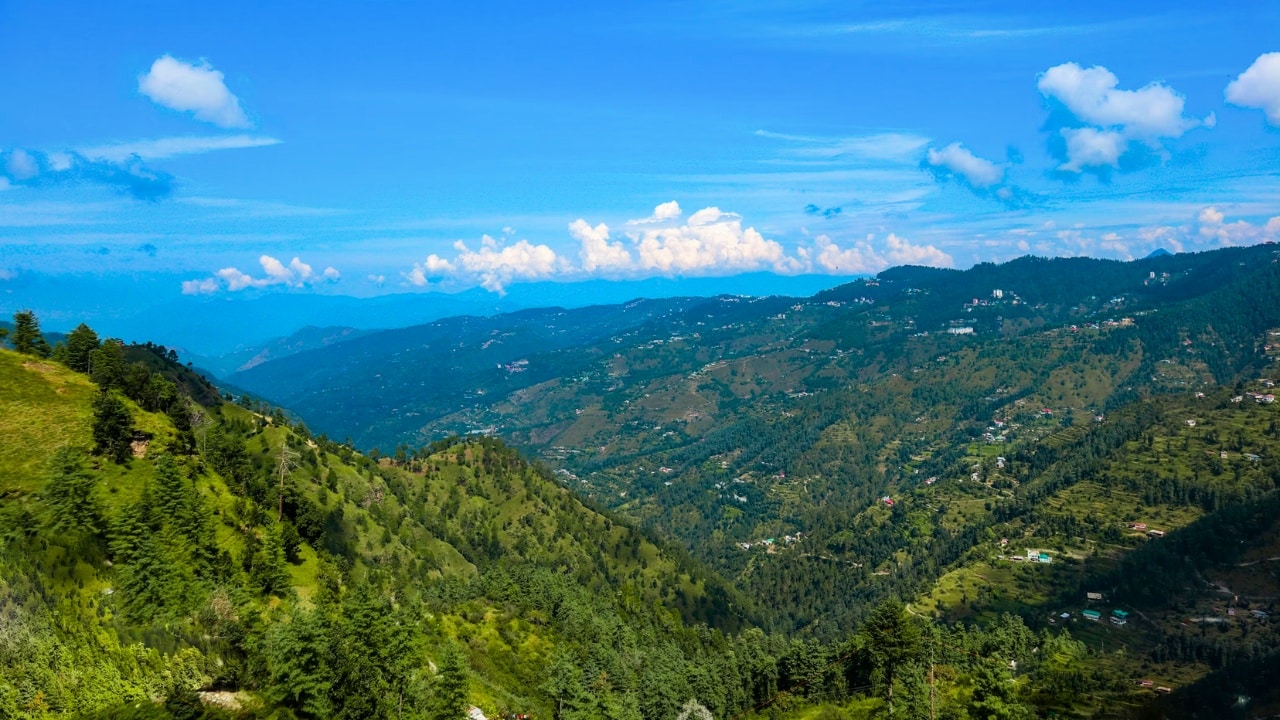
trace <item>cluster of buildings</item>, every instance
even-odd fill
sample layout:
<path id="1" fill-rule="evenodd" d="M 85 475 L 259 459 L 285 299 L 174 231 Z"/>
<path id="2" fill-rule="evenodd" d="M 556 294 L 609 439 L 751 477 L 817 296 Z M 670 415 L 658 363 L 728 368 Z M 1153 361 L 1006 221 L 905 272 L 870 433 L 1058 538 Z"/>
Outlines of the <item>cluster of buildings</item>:
<path id="1" fill-rule="evenodd" d="M 750 550 L 754 547 L 763 547 L 767 551 L 771 551 L 779 542 L 774 538 L 768 538 L 753 542 L 740 542 L 736 544 L 743 550 Z M 794 534 L 784 535 L 781 540 L 782 544 L 789 545 L 793 544 L 801 540 L 803 536 L 803 532 L 798 532 Z"/>

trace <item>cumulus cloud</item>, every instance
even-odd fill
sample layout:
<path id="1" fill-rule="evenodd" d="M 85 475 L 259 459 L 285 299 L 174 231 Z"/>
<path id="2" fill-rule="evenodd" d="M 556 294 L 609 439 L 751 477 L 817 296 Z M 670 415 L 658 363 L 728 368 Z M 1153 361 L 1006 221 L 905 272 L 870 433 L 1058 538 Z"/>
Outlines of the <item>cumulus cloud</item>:
<path id="1" fill-rule="evenodd" d="M 695 212 L 683 225 L 663 228 L 648 228 L 628 233 L 636 249 L 635 267 L 640 270 L 668 274 L 707 274 L 767 270 L 794 272 L 801 268 L 799 262 L 786 254 L 779 242 L 764 238 L 754 227 L 743 228 L 741 217 L 712 206 Z"/>
<path id="2" fill-rule="evenodd" d="M 1202 121 L 1184 116 L 1185 98 L 1163 83 L 1154 82 L 1136 90 L 1120 90 L 1118 77 L 1102 65 L 1086 68 L 1072 62 L 1048 68 L 1038 79 L 1038 88 L 1044 96 L 1058 103 L 1085 126 L 1059 128 L 1058 133 L 1065 142 L 1062 148 L 1063 161 L 1058 170 L 1076 174 L 1090 169 L 1121 168 L 1120 158 L 1130 149 L 1132 141 L 1140 141 L 1153 150 L 1161 150 L 1161 139 L 1181 137 L 1188 130 L 1199 126 L 1212 127 L 1216 120 L 1212 115 Z"/>
<path id="3" fill-rule="evenodd" d="M 158 200 L 171 195 L 173 187 L 173 176 L 149 167 L 138 156 L 130 156 L 117 161 L 89 157 L 77 152 L 64 152 L 46 153 L 18 148 L 0 154 L 0 179 L 5 186 L 46 187 L 62 185 L 92 184 L 110 187 L 142 200 Z"/>
<path id="4" fill-rule="evenodd" d="M 182 293 L 188 295 L 211 294 L 223 289 L 232 292 L 253 288 L 263 288 L 274 286 L 297 288 L 338 281 L 342 275 L 336 268 L 328 267 L 316 274 L 312 266 L 294 257 L 287 265 L 275 257 L 263 254 L 258 261 L 264 273 L 263 277 L 255 277 L 234 267 L 221 268 L 208 278 L 190 280 L 182 282 Z"/>
<path id="5" fill-rule="evenodd" d="M 641 219 L 628 221 L 628 225 L 652 224 L 664 222 L 677 219 L 683 213 L 677 201 L 673 201 L 660 203 L 649 217 Z"/>
<path id="6" fill-rule="evenodd" d="M 229 91 L 225 84 L 223 73 L 214 69 L 207 61 L 202 60 L 198 63 L 186 63 L 167 54 L 154 61 L 149 71 L 139 77 L 138 91 L 157 104 L 181 112 L 191 112 L 197 119 L 227 128 L 249 127 L 250 123 L 240 106 L 238 98 Z"/>
<path id="7" fill-rule="evenodd" d="M 610 242 L 610 232 L 607 224 L 601 223 L 593 228 L 584 219 L 578 219 L 569 224 L 570 235 L 580 242 L 579 256 L 583 272 L 589 273 L 600 271 L 609 272 L 629 269 L 632 265 L 632 256 L 620 242 Z M 674 202 L 658 206 L 659 212 L 666 205 L 676 205 Z M 655 210 L 655 217 L 660 213 Z"/>
<path id="8" fill-rule="evenodd" d="M 1228 222 L 1226 213 L 1213 206 L 1202 208 L 1193 221 L 1180 225 L 1150 226 L 1139 229 L 1136 234 L 1148 250 L 1162 247 L 1175 252 L 1208 249 L 1227 246 L 1241 246 L 1280 241 L 1280 216 L 1272 217 L 1262 222 L 1252 222 L 1242 219 Z"/>
<path id="9" fill-rule="evenodd" d="M 882 244 L 877 247 L 874 235 L 868 235 L 864 240 L 842 247 L 825 234 L 815 238 L 812 260 L 817 269 L 833 274 L 851 274 L 874 273 L 893 265 L 924 265 L 936 267 L 954 267 L 954 258 L 932 245 L 917 245 L 891 232 Z"/>
<path id="10" fill-rule="evenodd" d="M 567 268 L 568 264 L 548 246 L 543 244 L 535 245 L 524 239 L 509 245 L 502 243 L 490 236 L 483 235 L 479 249 L 473 250 L 460 240 L 453 245 L 458 254 L 452 261 L 431 253 L 423 263 L 417 263 L 404 277 L 409 283 L 418 286 L 426 286 L 433 280 L 450 276 L 466 280 L 474 280 L 486 289 L 499 294 L 505 294 L 505 287 L 513 281 L 548 279 Z"/>
<path id="11" fill-rule="evenodd" d="M 1004 168 L 988 160 L 977 156 L 958 142 L 953 142 L 940 150 L 929 148 L 925 159 L 929 166 L 948 172 L 963 179 L 970 185 L 976 188 L 989 188 L 1002 182 L 1005 174 Z"/>
<path id="12" fill-rule="evenodd" d="M 1087 168 L 1105 166 L 1119 169 L 1119 159 L 1128 148 L 1128 140 L 1119 132 L 1112 130 L 1102 130 L 1091 127 L 1063 128 L 1059 131 L 1066 143 L 1066 159 L 1057 169 L 1064 171 L 1078 173 Z"/>
<path id="13" fill-rule="evenodd" d="M 1242 73 L 1225 88 L 1225 97 L 1227 101 L 1238 106 L 1263 110 L 1270 124 L 1276 126 L 1280 126 L 1280 52 L 1269 52 L 1261 55 Z"/>
<path id="14" fill-rule="evenodd" d="M 557 279 L 579 280 L 591 277 L 632 278 L 659 276 L 707 276 L 764 271 L 786 274 L 809 272 L 852 274 L 878 271 L 890 265 L 909 264 L 953 267 L 953 257 L 931 245 L 917 245 L 893 233 L 879 241 L 873 236 L 843 248 L 826 235 L 787 251 L 782 244 L 745 225 L 741 216 L 713 206 L 696 211 L 682 221 L 676 202 L 660 204 L 645 222 L 628 221 L 620 237 L 615 237 L 607 223 L 593 225 L 581 217 L 568 225 L 568 233 L 578 244 L 577 264 L 545 245 L 535 245 L 524 239 L 511 244 L 484 235 L 478 250 L 456 241 L 455 254 L 447 258 L 434 253 L 401 274 L 406 283 L 417 287 L 477 285 L 501 294 L 511 282 Z"/>

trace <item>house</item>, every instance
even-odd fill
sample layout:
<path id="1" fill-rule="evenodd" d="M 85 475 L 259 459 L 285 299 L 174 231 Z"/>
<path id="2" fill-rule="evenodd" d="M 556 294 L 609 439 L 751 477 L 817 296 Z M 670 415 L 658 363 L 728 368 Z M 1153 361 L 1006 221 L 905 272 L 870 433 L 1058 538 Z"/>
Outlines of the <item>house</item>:
<path id="1" fill-rule="evenodd" d="M 885 506 L 891 507 L 895 505 L 895 501 L 889 496 L 884 496 L 881 500 Z"/>
<path id="2" fill-rule="evenodd" d="M 1092 592 L 1087 592 L 1086 597 L 1088 601 L 1102 601 L 1104 598 L 1102 593 Z"/>
<path id="3" fill-rule="evenodd" d="M 1164 694 L 1168 694 L 1172 693 L 1172 689 L 1170 687 L 1162 686 L 1155 687 L 1156 691 Z"/>
<path id="4" fill-rule="evenodd" d="M 1165 536 L 1165 531 L 1152 529 L 1147 532 L 1147 535 L 1152 538 L 1161 538 Z"/>
<path id="5" fill-rule="evenodd" d="M 1256 462 L 1260 461 L 1261 457 L 1259 455 L 1250 453 L 1245 453 L 1244 456 L 1248 461 L 1252 462 Z"/>
<path id="6" fill-rule="evenodd" d="M 1047 564 L 1052 562 L 1052 558 L 1046 553 L 1038 553 L 1038 562 L 1043 564 Z"/>
<path id="7" fill-rule="evenodd" d="M 1258 610 L 1252 610 L 1251 613 L 1256 619 L 1266 619 L 1270 616 L 1266 611 Z"/>
<path id="8" fill-rule="evenodd" d="M 487 720 L 487 719 L 483 712 L 477 706 L 472 706 L 468 709 L 467 716 L 468 720 Z"/>
<path id="9" fill-rule="evenodd" d="M 1196 427 L 1197 423 L 1197 421 L 1193 419 L 1187 419 L 1185 422 L 1188 427 Z"/>
<path id="10" fill-rule="evenodd" d="M 1126 611 L 1119 609 L 1115 609 L 1109 619 L 1112 624 L 1119 627 L 1123 627 L 1127 624 L 1129 613 Z"/>
<path id="11" fill-rule="evenodd" d="M 1243 401 L 1244 397 L 1242 396 L 1233 396 L 1230 401 L 1233 403 L 1239 403 Z"/>
<path id="12" fill-rule="evenodd" d="M 1092 621 L 1099 621 L 1101 618 L 1101 614 L 1099 611 L 1086 609 L 1081 612 L 1082 616 L 1086 619 Z"/>
<path id="13" fill-rule="evenodd" d="M 1026 559 L 1030 561 L 1038 561 L 1039 557 L 1039 553 L 1035 550 L 1028 550 L 1026 553 Z"/>
<path id="14" fill-rule="evenodd" d="M 1147 524 L 1140 522 L 1129 523 L 1129 528 L 1133 530 L 1144 531 L 1147 529 Z"/>
<path id="15" fill-rule="evenodd" d="M 1260 402 L 1270 404 L 1275 402 L 1275 398 L 1274 394 L 1261 395 Z"/>
<path id="16" fill-rule="evenodd" d="M 1149 679 L 1142 679 L 1137 682 L 1138 685 L 1142 687 L 1153 687 L 1154 685 L 1153 681 Z"/>

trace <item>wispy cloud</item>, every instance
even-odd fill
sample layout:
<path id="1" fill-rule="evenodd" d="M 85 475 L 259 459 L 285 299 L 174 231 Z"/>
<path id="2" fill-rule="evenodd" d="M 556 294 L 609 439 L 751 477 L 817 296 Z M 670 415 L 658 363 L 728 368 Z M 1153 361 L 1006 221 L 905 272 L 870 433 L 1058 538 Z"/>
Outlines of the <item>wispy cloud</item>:
<path id="1" fill-rule="evenodd" d="M 143 160 L 161 160 L 180 156 L 201 154 L 223 150 L 244 149 L 271 146 L 283 142 L 276 138 L 265 136 L 240 135 L 225 136 L 188 136 L 129 141 L 80 148 L 76 152 L 87 158 L 115 162 L 121 162 L 135 156 Z"/>
<path id="2" fill-rule="evenodd" d="M 81 184 L 95 184 L 114 188 L 137 199 L 153 201 L 169 197 L 173 188 L 173 177 L 167 173 L 149 167 L 139 158 L 135 156 L 118 161 L 87 157 L 77 152 L 60 152 L 48 153 L 18 148 L 0 154 L 0 175 L 12 186 L 40 187 Z"/>
<path id="3" fill-rule="evenodd" d="M 920 152 L 929 141 L 928 137 L 906 132 L 885 132 L 839 137 L 826 137 L 789 134 L 757 129 L 755 135 L 762 138 L 783 141 L 783 153 L 798 158 L 837 161 L 875 161 L 909 163 L 914 164 Z"/>

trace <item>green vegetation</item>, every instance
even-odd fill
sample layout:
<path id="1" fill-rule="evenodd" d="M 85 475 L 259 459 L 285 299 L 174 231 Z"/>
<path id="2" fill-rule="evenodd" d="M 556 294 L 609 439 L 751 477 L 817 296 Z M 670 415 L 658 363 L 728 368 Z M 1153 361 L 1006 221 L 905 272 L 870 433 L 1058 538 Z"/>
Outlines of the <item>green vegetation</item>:
<path id="1" fill-rule="evenodd" d="M 1270 247 L 1124 263 L 1028 260 L 956 273 L 904 267 L 808 300 L 719 298 L 449 320 L 264 363 L 236 379 L 274 383 L 316 429 L 390 440 L 363 454 L 258 401 L 221 395 L 164 347 L 103 340 L 83 325 L 44 353 L 0 350 L 0 618 L 0 716 L 241 717 L 458 718 L 469 706 L 555 718 L 716 718 L 1248 716 L 1280 707 L 1268 670 L 1280 659 L 1272 618 L 1280 595 L 1280 408 L 1267 398 L 1279 372 L 1280 268 Z M 543 458 L 555 472 L 490 437 L 449 434 L 492 427 Z M 405 343 L 441 366 L 424 376 Z"/>

